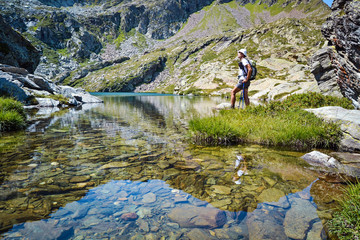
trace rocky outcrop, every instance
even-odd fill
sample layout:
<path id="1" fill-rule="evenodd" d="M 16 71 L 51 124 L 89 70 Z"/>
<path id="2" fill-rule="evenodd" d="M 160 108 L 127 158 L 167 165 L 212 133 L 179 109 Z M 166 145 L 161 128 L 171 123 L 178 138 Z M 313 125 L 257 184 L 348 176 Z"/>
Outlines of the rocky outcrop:
<path id="1" fill-rule="evenodd" d="M 360 22 L 358 17 L 360 13 L 360 1 L 344 0 L 335 0 L 332 6 L 332 13 L 322 28 L 322 32 L 324 36 L 328 41 L 330 46 L 323 49 L 317 52 L 312 59 L 312 71 L 324 92 L 330 93 L 331 90 L 335 89 L 335 95 L 338 95 L 339 89 L 342 95 L 350 99 L 356 108 L 360 110 L 360 74 L 359 70 L 360 64 L 360 33 L 358 30 L 360 26 Z"/>
<path id="2" fill-rule="evenodd" d="M 311 63 L 311 71 L 315 77 L 317 81 L 320 91 L 325 95 L 329 95 L 339 97 L 343 97 L 341 90 L 336 80 L 334 80 L 336 77 L 336 73 L 337 69 L 333 66 L 331 57 L 333 53 L 332 49 L 328 47 L 318 50 L 312 58 Z"/>
<path id="3" fill-rule="evenodd" d="M 37 49 L 32 46 L 30 42 L 25 39 L 22 35 L 12 29 L 9 25 L 5 23 L 1 15 L 0 16 L 0 63 L 7 64 L 18 67 L 24 68 L 31 73 L 34 72 L 40 60 L 40 53 Z"/>
<path id="4" fill-rule="evenodd" d="M 138 61 L 127 61 L 122 65 L 126 67 L 121 68 L 122 64 L 114 64 L 112 67 L 106 68 L 96 72 L 90 73 L 90 70 L 86 70 L 77 72 L 76 76 L 68 77 L 72 79 L 67 79 L 64 81 L 71 81 L 70 84 L 72 84 L 75 78 L 80 79 L 82 75 L 87 77 L 81 79 L 83 83 L 75 85 L 85 88 L 86 90 L 93 89 L 93 91 L 104 92 L 131 92 L 135 90 L 138 85 L 152 82 L 164 68 L 167 61 L 166 55 L 161 54 L 156 56 L 149 56 L 145 55 Z M 121 60 L 126 60 L 126 58 L 120 58 L 119 61 Z"/>
<path id="5" fill-rule="evenodd" d="M 71 105 L 72 106 L 77 106 L 86 103 L 98 103 L 103 101 L 98 98 L 93 96 L 81 89 L 76 89 L 66 86 L 59 86 L 48 80 L 40 76 L 30 74 L 24 69 L 0 64 L 0 95 L 4 96 L 13 97 L 28 106 L 39 107 L 51 107 Z"/>
<path id="6" fill-rule="evenodd" d="M 343 132 L 343 137 L 340 143 L 340 150 L 344 151 L 355 152 L 360 152 L 360 111 L 356 110 L 349 110 L 339 107 L 321 107 L 323 108 L 311 109 L 306 110 L 313 113 L 317 116 L 324 119 L 324 120 L 334 122 L 340 125 L 340 127 Z"/>
<path id="7" fill-rule="evenodd" d="M 74 82 L 80 79 L 85 77 L 92 72 L 99 70 L 112 65 L 121 63 L 130 59 L 129 57 L 121 57 L 112 61 L 108 61 L 98 62 L 94 64 L 84 67 L 72 72 L 68 71 L 65 72 L 58 77 L 57 82 L 62 83 L 66 78 L 67 80 L 67 84 L 71 86 Z"/>

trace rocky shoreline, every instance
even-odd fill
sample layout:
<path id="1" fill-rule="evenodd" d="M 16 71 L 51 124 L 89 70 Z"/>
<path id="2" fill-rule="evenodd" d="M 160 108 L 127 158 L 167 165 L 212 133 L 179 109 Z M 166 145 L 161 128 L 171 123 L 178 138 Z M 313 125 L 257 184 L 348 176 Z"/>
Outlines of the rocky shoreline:
<path id="1" fill-rule="evenodd" d="M 59 86 L 47 79 L 40 76 L 29 73 L 26 69 L 2 64 L 0 64 L 0 91 L 1 95 L 13 98 L 23 103 L 28 108 L 53 107 L 58 107 L 79 106 L 86 103 L 100 103 L 104 101 L 92 95 L 81 89 L 77 89 L 67 86 Z"/>

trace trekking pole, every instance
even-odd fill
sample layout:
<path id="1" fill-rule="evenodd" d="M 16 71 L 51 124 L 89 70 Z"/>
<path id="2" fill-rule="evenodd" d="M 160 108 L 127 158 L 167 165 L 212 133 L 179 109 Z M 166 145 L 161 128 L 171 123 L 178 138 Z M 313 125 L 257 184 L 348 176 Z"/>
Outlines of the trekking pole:
<path id="1" fill-rule="evenodd" d="M 245 83 L 243 83 L 243 95 L 242 93 L 243 97 L 243 104 L 242 109 L 246 108 L 245 107 L 245 101 L 244 96 L 245 90 L 244 86 L 245 88 Z"/>
<path id="2" fill-rule="evenodd" d="M 245 103 L 244 96 L 244 82 L 243 85 L 243 91 L 241 92 L 239 102 L 238 109 L 240 109 L 240 105 L 243 110 L 244 108 Z"/>
<path id="3" fill-rule="evenodd" d="M 240 95 L 238 108 L 239 110 L 242 102 L 243 96 L 243 92 L 241 92 Z"/>

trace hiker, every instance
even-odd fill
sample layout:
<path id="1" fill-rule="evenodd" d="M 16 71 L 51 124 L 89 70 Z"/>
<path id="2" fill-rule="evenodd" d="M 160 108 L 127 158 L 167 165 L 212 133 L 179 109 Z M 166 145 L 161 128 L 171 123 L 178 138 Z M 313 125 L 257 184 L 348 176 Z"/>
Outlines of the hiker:
<path id="1" fill-rule="evenodd" d="M 231 108 L 235 107 L 236 98 L 236 94 L 244 88 L 243 97 L 245 101 L 247 107 L 250 103 L 248 96 L 248 88 L 250 85 L 250 77 L 252 73 L 252 69 L 250 64 L 248 60 L 246 59 L 247 53 L 246 49 L 240 49 L 239 51 L 238 49 L 238 54 L 237 58 L 240 60 L 239 65 L 239 73 L 238 78 L 239 82 L 238 83 L 234 88 L 231 93 Z"/>

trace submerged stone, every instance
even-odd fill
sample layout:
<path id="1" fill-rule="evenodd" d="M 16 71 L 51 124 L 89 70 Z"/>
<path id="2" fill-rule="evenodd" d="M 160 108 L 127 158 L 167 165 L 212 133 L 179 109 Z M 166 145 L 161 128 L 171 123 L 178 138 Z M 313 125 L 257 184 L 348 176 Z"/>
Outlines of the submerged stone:
<path id="1" fill-rule="evenodd" d="M 196 207 L 189 205 L 183 205 L 185 206 L 178 207 L 172 210 L 168 215 L 171 220 L 177 223 L 182 227 L 187 227 L 194 228 L 198 227 L 209 228 L 217 228 L 222 226 L 226 223 L 227 219 L 225 212 L 215 208 L 205 207 Z"/>
<path id="2" fill-rule="evenodd" d="M 223 194 L 225 195 L 229 195 L 231 192 L 231 188 L 225 186 L 219 185 L 215 185 L 211 187 L 213 188 L 215 193 Z"/>
<path id="3" fill-rule="evenodd" d="M 70 179 L 70 183 L 78 183 L 85 182 L 91 179 L 91 177 L 89 176 L 75 176 Z"/>
<path id="4" fill-rule="evenodd" d="M 106 164 L 100 167 L 100 169 L 105 169 L 118 168 L 122 168 L 126 167 L 130 165 L 130 163 L 126 162 L 112 162 L 107 164 Z"/>
<path id="5" fill-rule="evenodd" d="M 285 196 L 285 193 L 282 191 L 278 189 L 274 188 L 269 188 L 271 189 L 265 189 L 257 198 L 259 202 L 278 202 L 281 197 Z"/>
<path id="6" fill-rule="evenodd" d="M 309 231 L 307 235 L 307 239 L 316 240 L 320 240 L 324 239 L 322 235 L 323 231 L 323 227 L 321 222 L 317 222 L 315 223 L 314 223 L 310 231 Z"/>
<path id="7" fill-rule="evenodd" d="M 191 240 L 202 240 L 207 239 L 212 240 L 210 239 L 215 239 L 217 238 L 213 237 L 207 232 L 201 229 L 195 228 L 197 229 L 193 229 L 185 235 Z"/>
<path id="8" fill-rule="evenodd" d="M 156 201 L 156 195 L 153 193 L 147 193 L 149 194 L 145 194 L 143 197 L 142 202 L 145 203 L 152 203 Z"/>
<path id="9" fill-rule="evenodd" d="M 318 216 L 316 212 L 316 209 L 309 201 L 295 198 L 293 204 L 292 202 L 291 208 L 286 214 L 284 222 L 284 226 L 286 235 L 290 238 L 295 239 L 304 239 L 306 235 L 308 230 L 312 224 L 314 220 L 318 219 Z"/>
<path id="10" fill-rule="evenodd" d="M 248 227 L 249 235 L 249 239 L 255 240 L 272 239 L 276 236 L 276 239 L 281 240 L 287 240 L 288 238 L 284 232 L 282 221 L 283 220 L 280 216 L 276 211 L 270 214 L 269 212 L 261 209 L 257 209 L 248 215 L 246 222 Z"/>
<path id="11" fill-rule="evenodd" d="M 138 217 L 139 216 L 135 213 L 125 213 L 121 215 L 120 219 L 124 220 L 125 221 L 132 221 L 137 219 Z"/>

